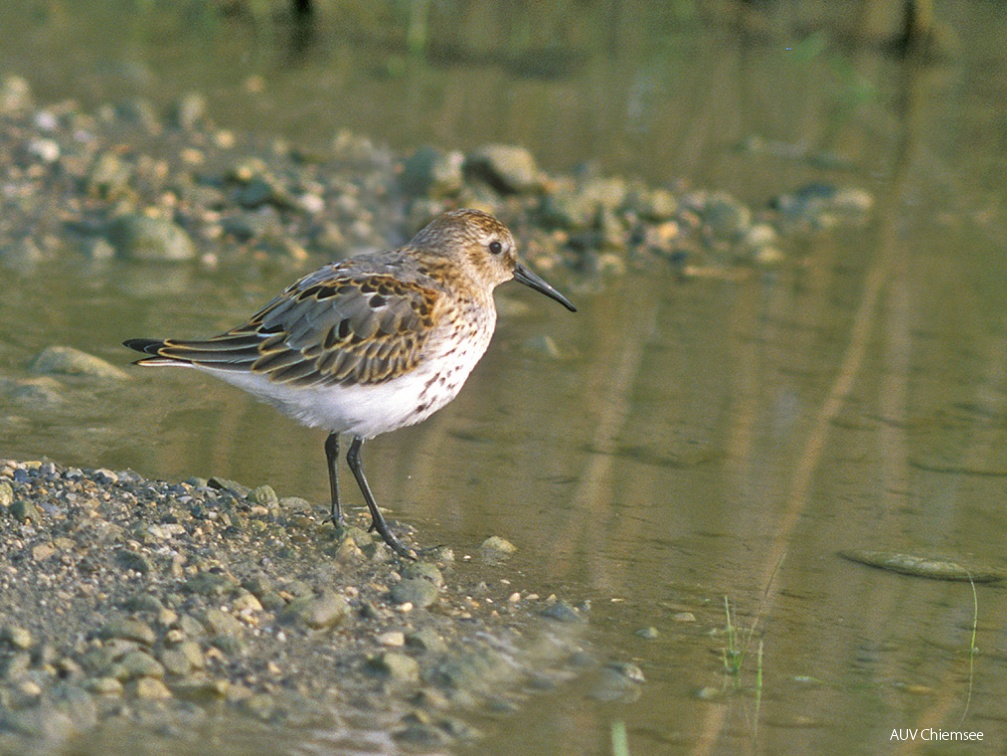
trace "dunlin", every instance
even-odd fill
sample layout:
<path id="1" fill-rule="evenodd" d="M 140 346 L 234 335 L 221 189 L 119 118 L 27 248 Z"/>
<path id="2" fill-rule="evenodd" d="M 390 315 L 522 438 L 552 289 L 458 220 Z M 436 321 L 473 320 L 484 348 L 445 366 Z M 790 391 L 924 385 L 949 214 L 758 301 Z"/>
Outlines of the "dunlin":
<path id="1" fill-rule="evenodd" d="M 129 339 L 123 345 L 150 356 L 135 363 L 144 366 L 181 366 L 197 368 L 247 391 L 305 425 L 329 430 L 325 445 L 331 492 L 331 516 L 337 527 L 344 524 L 337 473 L 340 433 L 352 437 L 346 458 L 371 513 L 371 526 L 397 554 L 408 558 L 413 554 L 392 534 L 376 503 L 361 466 L 360 451 L 365 439 L 422 421 L 454 399 L 488 346 L 495 328 L 496 311 L 492 294 L 497 285 L 514 279 L 556 300 L 572 312 L 576 309 L 562 294 L 518 261 L 512 233 L 493 216 L 469 208 L 441 214 L 403 247 L 330 264 L 300 279 L 240 326 L 206 340 Z"/>

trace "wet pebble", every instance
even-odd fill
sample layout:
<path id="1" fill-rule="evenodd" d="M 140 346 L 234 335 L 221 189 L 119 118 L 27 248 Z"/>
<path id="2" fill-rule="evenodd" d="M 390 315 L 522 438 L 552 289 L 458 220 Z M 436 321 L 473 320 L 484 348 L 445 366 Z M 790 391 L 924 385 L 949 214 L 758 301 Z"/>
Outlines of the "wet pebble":
<path id="1" fill-rule="evenodd" d="M 119 256 L 130 260 L 170 262 L 188 260 L 195 257 L 196 249 L 189 235 L 179 226 L 171 220 L 151 217 L 139 214 L 128 214 L 117 219 L 110 225 L 108 235 Z"/>
<path id="2" fill-rule="evenodd" d="M 282 621 L 300 624 L 314 630 L 326 629 L 334 626 L 345 620 L 349 613 L 349 606 L 345 598 L 336 594 L 325 593 L 320 596 L 314 596 L 298 598 L 290 602 L 283 611 L 280 617 Z"/>
<path id="3" fill-rule="evenodd" d="M 412 195 L 439 198 L 453 195 L 462 189 L 464 180 L 462 170 L 464 155 L 459 151 L 446 152 L 426 145 L 415 150 L 411 156 L 404 161 L 400 181 L 405 192 Z"/>
<path id="4" fill-rule="evenodd" d="M 541 180 L 534 156 L 528 149 L 519 146 L 503 144 L 488 144 L 474 150 L 465 158 L 464 169 L 466 177 L 470 180 L 484 181 L 499 192 L 507 194 L 526 193 L 536 191 L 541 185 Z"/>
<path id="5" fill-rule="evenodd" d="M 116 638 L 136 641 L 148 647 L 153 645 L 156 640 L 156 635 L 151 627 L 144 622 L 136 619 L 127 618 L 117 620 L 105 626 L 101 633 L 104 638 Z"/>
<path id="6" fill-rule="evenodd" d="M 395 682 L 417 682 L 419 678 L 419 665 L 412 657 L 396 652 L 384 652 L 371 659 L 369 665 L 371 670 L 390 679 Z"/>
<path id="7" fill-rule="evenodd" d="M 125 380 L 128 376 L 124 371 L 99 358 L 74 348 L 66 346 L 50 346 L 37 355 L 30 365 L 30 369 L 36 373 L 62 375 L 85 376 L 106 379 Z"/>
<path id="8" fill-rule="evenodd" d="M 517 547 L 513 544 L 505 539 L 498 536 L 491 536 L 483 541 L 480 547 L 480 555 L 484 561 L 493 562 L 497 562 L 505 559 L 517 552 Z"/>
<path id="9" fill-rule="evenodd" d="M 410 604 L 413 606 L 425 608 L 431 606 L 436 603 L 440 595 L 438 587 L 428 579 L 422 578 L 406 578 L 391 588 L 391 600 L 397 604 L 402 605 Z"/>

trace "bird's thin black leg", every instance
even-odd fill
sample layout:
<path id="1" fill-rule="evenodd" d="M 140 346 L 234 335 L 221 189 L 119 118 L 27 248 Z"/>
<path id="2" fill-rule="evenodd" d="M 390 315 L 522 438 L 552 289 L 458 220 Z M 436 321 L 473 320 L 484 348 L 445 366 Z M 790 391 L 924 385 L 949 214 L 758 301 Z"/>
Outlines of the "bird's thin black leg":
<path id="1" fill-rule="evenodd" d="M 345 526 L 345 520 L 342 512 L 339 493 L 338 474 L 339 441 L 337 433 L 333 432 L 327 438 L 325 442 L 325 451 L 328 465 L 331 499 L 331 521 L 338 527 Z"/>
<path id="2" fill-rule="evenodd" d="M 399 555 L 411 559 L 415 559 L 414 555 L 392 534 L 376 503 L 361 466 L 360 452 L 363 441 L 361 437 L 355 435 L 346 456 L 348 465 L 353 473 L 360 488 L 372 516 L 371 530 L 376 530 L 390 547 Z"/>

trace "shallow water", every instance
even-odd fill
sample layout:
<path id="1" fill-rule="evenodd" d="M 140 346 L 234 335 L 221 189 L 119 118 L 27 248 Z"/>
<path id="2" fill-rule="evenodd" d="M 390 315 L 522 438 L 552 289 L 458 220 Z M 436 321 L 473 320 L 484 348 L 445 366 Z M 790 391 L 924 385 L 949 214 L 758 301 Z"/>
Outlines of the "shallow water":
<path id="1" fill-rule="evenodd" d="M 901 576 L 842 561 L 841 548 L 873 548 L 933 555 L 1004 569 L 1007 402 L 1007 273 L 1003 130 L 1004 15 L 999 5 L 960 8 L 953 23 L 963 44 L 952 60 L 928 66 L 905 64 L 844 36 L 844 19 L 820 24 L 826 11 L 806 6 L 806 18 L 787 22 L 770 9 L 763 27 L 742 34 L 735 18 L 713 15 L 713 22 L 653 20 L 633 2 L 606 35 L 603 11 L 590 7 L 567 45 L 579 53 L 557 74 L 532 78 L 492 57 L 427 63 L 375 42 L 335 41 L 320 61 L 283 59 L 282 27 L 261 19 L 171 35 L 167 45 L 141 34 L 145 18 L 127 17 L 129 33 L 103 48 L 69 5 L 30 21 L 25 40 L 59 45 L 68 55 L 34 63 L 27 48 L 5 46 L 3 65 L 31 77 L 39 96 L 99 102 L 139 92 L 166 102 L 192 86 L 211 94 L 211 112 L 221 125 L 320 143 L 343 125 L 404 147 L 431 141 L 459 149 L 493 140 L 524 142 L 553 171 L 596 159 L 604 170 L 731 191 L 755 205 L 811 179 L 866 187 L 877 199 L 870 224 L 790 239 L 786 264 L 726 279 L 678 281 L 671 270 L 614 280 L 600 293 L 553 275 L 581 310 L 575 315 L 513 284 L 497 294 L 513 302 L 488 353 L 455 403 L 427 422 L 368 443 L 364 460 L 377 497 L 395 519 L 416 526 L 421 543 L 448 543 L 463 555 L 491 533 L 508 537 L 521 550 L 504 571 L 516 588 L 592 600 L 592 641 L 618 661 L 636 661 L 648 679 L 634 702 L 596 700 L 589 681 L 534 695 L 520 714 L 481 721 L 480 753 L 608 753 L 613 722 L 625 721 L 631 753 L 888 752 L 893 729 L 983 731 L 983 749 L 1007 738 L 1007 662 L 1002 586 L 976 585 L 978 653 L 969 667 L 974 603 L 969 585 Z M 7 420 L 3 453 L 26 458 L 43 455 L 81 466 L 126 467 L 167 480 L 214 474 L 322 501 L 327 491 L 320 432 L 302 429 L 237 391 L 186 371 L 145 371 L 120 388 L 73 388 L 61 409 Z M 17 375 L 45 345 L 70 344 L 120 364 L 129 359 L 118 343 L 127 336 L 211 333 L 238 322 L 294 277 L 290 270 L 236 271 L 179 267 L 153 291 L 143 266 L 68 262 L 15 279 L 0 300 L 0 369 Z M 724 673 L 726 595 L 745 655 L 738 675 Z M 550 358 L 527 345 L 545 333 L 566 357 Z M 252 74 L 266 77 L 265 96 L 240 86 Z M 732 149 L 755 135 L 770 149 Z M 835 31 L 818 53 L 813 30 Z M 96 3 L 95 24 L 109 22 L 106 4 Z M 654 641 L 633 634 L 648 625 L 660 632 Z M 916 739 L 907 751 L 940 748 Z"/>

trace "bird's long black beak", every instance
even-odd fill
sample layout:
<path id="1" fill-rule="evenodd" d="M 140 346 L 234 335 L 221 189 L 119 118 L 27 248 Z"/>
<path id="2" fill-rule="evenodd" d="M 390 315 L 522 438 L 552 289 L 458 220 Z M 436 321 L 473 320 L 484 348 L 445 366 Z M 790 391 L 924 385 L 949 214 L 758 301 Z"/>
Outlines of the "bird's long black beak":
<path id="1" fill-rule="evenodd" d="M 552 286 L 536 274 L 518 262 L 514 271 L 514 278 L 519 282 L 555 300 L 560 303 L 572 312 L 576 312 L 574 305 L 564 296 Z"/>

